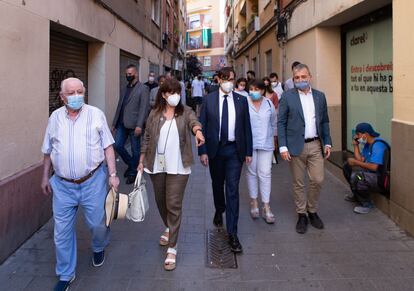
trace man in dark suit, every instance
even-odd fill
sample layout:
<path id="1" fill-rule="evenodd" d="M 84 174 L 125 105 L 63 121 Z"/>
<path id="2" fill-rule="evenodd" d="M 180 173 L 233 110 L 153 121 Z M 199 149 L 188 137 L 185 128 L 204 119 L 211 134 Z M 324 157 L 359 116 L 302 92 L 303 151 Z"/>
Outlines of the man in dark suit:
<path id="1" fill-rule="evenodd" d="M 232 91 L 234 84 L 235 74 L 232 68 L 225 67 L 218 74 L 220 89 L 207 95 L 203 100 L 203 104 L 201 109 L 200 120 L 202 124 L 204 136 L 206 137 L 205 145 L 199 147 L 200 162 L 205 166 L 209 166 L 213 190 L 215 208 L 216 210 L 213 223 L 218 227 L 223 225 L 222 213 L 226 211 L 226 226 L 229 237 L 229 243 L 233 252 L 237 253 L 242 251 L 242 247 L 237 236 L 237 227 L 239 212 L 239 183 L 243 162 L 250 163 L 252 155 L 252 136 L 247 98 Z"/>
<path id="2" fill-rule="evenodd" d="M 278 128 L 279 148 L 281 156 L 284 160 L 289 161 L 293 182 L 293 187 L 296 210 L 298 214 L 298 221 L 296 227 L 296 231 L 302 234 L 306 232 L 309 219 L 312 226 L 318 229 L 323 229 L 324 225 L 317 213 L 317 209 L 321 185 L 324 178 L 324 163 L 323 156 L 329 158 L 332 144 L 330 133 L 326 99 L 324 93 L 310 87 L 311 76 L 309 68 L 304 64 L 298 64 L 293 71 L 293 77 L 295 88 L 284 92 L 282 95 L 279 105 Z M 308 195 L 305 194 L 305 172 L 307 172 L 309 177 L 309 184 Z"/>
<path id="3" fill-rule="evenodd" d="M 126 78 L 128 82 L 127 86 L 121 90 L 121 92 L 117 108 L 113 122 L 112 128 L 115 133 L 115 150 L 121 157 L 128 167 L 124 175 L 127 178 L 125 183 L 130 184 L 134 182 L 137 173 L 137 169 L 140 152 L 140 139 L 143 131 L 144 123 L 149 113 L 149 91 L 148 87 L 139 82 L 138 73 L 136 66 L 131 64 L 126 67 Z M 125 148 L 125 143 L 128 138 L 130 138 L 132 156 Z"/>

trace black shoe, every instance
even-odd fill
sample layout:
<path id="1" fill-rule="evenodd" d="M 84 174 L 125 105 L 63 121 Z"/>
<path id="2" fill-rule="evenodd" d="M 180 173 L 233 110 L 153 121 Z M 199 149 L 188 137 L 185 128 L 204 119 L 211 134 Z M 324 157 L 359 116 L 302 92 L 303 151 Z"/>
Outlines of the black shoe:
<path id="1" fill-rule="evenodd" d="M 54 289 L 54 291 L 65 291 L 69 290 L 69 287 L 71 283 L 75 280 L 75 278 L 74 276 L 71 280 L 67 281 L 60 280 L 55 286 Z"/>
<path id="2" fill-rule="evenodd" d="M 310 213 L 309 211 L 308 215 L 310 223 L 312 226 L 318 229 L 323 229 L 324 227 L 324 225 L 322 221 L 316 212 L 314 213 Z"/>
<path id="3" fill-rule="evenodd" d="M 229 239 L 229 244 L 232 252 L 237 253 L 241 253 L 242 251 L 242 245 L 240 243 L 238 238 L 236 234 L 230 235 L 230 234 L 228 235 Z"/>
<path id="4" fill-rule="evenodd" d="M 296 229 L 297 233 L 303 234 L 306 233 L 307 229 L 308 222 L 308 218 L 307 218 L 306 214 L 299 214 L 299 217 L 296 225 Z"/>
<path id="5" fill-rule="evenodd" d="M 99 252 L 94 252 L 93 254 L 92 263 L 94 267 L 99 267 L 103 265 L 105 260 L 105 252 L 103 251 Z"/>
<path id="6" fill-rule="evenodd" d="M 126 182 L 124 183 L 129 184 L 133 184 L 135 182 L 136 178 L 136 176 L 134 175 L 131 176 L 130 174 L 128 177 L 127 175 Z"/>
<path id="7" fill-rule="evenodd" d="M 216 227 L 222 227 L 223 225 L 223 220 L 222 213 L 221 213 L 217 211 L 216 211 L 214 216 L 213 223 Z"/>

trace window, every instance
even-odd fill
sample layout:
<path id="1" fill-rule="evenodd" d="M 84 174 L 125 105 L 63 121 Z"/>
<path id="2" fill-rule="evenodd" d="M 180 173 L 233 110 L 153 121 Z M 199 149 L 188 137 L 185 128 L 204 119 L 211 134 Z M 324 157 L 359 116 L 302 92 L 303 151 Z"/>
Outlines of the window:
<path id="1" fill-rule="evenodd" d="M 266 62 L 266 75 L 269 76 L 272 71 L 272 50 L 268 50 L 265 54 Z"/>
<path id="2" fill-rule="evenodd" d="M 211 57 L 209 56 L 205 56 L 204 59 L 204 66 L 206 67 L 210 67 L 211 65 Z"/>
<path id="3" fill-rule="evenodd" d="M 212 19 L 211 14 L 206 14 L 204 15 L 203 26 L 206 27 L 212 27 Z"/>
<path id="4" fill-rule="evenodd" d="M 160 18 L 160 0 L 151 0 L 151 10 L 152 12 L 151 17 L 154 22 L 158 24 L 159 24 Z"/>
<path id="5" fill-rule="evenodd" d="M 199 27 L 201 26 L 200 19 L 200 15 L 196 14 L 198 15 L 191 15 L 189 18 L 189 25 L 190 29 L 200 28 Z"/>
<path id="6" fill-rule="evenodd" d="M 189 41 L 189 48 L 192 49 L 200 49 L 201 41 L 201 37 L 199 36 L 190 36 Z"/>
<path id="7" fill-rule="evenodd" d="M 160 76 L 159 75 L 159 65 L 154 63 L 150 62 L 149 71 L 152 72 L 150 71 L 154 72 L 156 77 Z"/>
<path id="8" fill-rule="evenodd" d="M 255 56 L 252 60 L 252 70 L 257 74 L 258 74 L 257 69 L 257 59 Z"/>
<path id="9" fill-rule="evenodd" d="M 170 16 L 169 9 L 167 6 L 166 15 L 166 26 L 165 31 L 167 34 L 167 36 L 169 32 L 169 28 Z"/>

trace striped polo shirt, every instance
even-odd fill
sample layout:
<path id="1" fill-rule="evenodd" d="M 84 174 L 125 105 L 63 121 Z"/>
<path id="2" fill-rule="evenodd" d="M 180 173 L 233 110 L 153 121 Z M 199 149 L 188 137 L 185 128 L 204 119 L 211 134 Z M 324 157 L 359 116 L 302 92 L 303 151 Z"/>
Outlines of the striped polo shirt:
<path id="1" fill-rule="evenodd" d="M 49 119 L 41 151 L 45 154 L 50 154 L 53 167 L 56 174 L 61 177 L 69 179 L 78 179 L 87 175 L 101 164 L 105 158 L 104 153 L 104 149 L 113 144 L 114 140 L 108 126 L 104 113 L 98 108 L 85 104 L 74 121 L 70 119 L 66 107 L 64 106 L 54 111 Z"/>

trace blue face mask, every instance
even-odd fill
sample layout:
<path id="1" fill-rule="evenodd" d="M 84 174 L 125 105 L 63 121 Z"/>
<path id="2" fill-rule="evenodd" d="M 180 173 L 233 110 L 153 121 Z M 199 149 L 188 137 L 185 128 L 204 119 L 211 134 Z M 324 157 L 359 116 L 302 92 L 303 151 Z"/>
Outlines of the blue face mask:
<path id="1" fill-rule="evenodd" d="M 301 90 L 305 90 L 309 88 L 310 86 L 308 81 L 301 81 L 299 82 L 295 82 L 294 84 L 297 89 Z"/>
<path id="2" fill-rule="evenodd" d="M 79 110 L 84 104 L 84 95 L 72 95 L 67 97 L 67 105 L 70 109 L 75 110 Z"/>
<path id="3" fill-rule="evenodd" d="M 249 92 L 249 94 L 250 98 L 254 101 L 260 100 L 261 97 L 262 99 L 261 93 L 257 91 L 253 91 Z"/>

